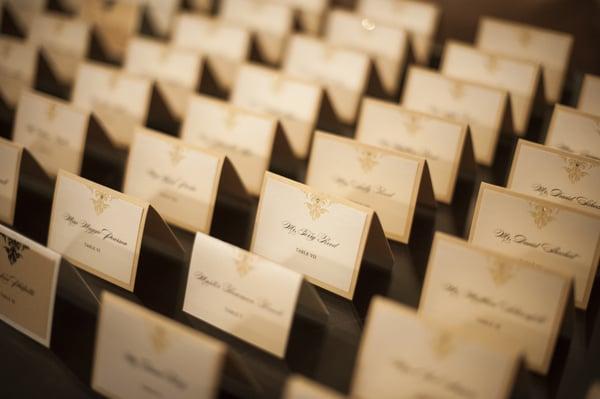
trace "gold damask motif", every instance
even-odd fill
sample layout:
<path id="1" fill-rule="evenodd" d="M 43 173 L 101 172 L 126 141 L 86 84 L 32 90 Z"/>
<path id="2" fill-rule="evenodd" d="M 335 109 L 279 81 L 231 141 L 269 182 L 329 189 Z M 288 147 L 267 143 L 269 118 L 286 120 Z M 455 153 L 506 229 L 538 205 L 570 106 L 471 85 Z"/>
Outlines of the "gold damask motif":
<path id="1" fill-rule="evenodd" d="M 94 208 L 95 214 L 100 215 L 109 207 L 112 200 L 112 196 L 99 190 L 89 187 L 89 188 L 92 193 L 92 201 Z"/>
<path id="2" fill-rule="evenodd" d="M 442 331 L 432 340 L 430 346 L 433 353 L 438 359 L 442 359 L 452 352 L 454 348 L 454 344 L 452 334 L 446 331 Z"/>
<path id="3" fill-rule="evenodd" d="M 501 286 L 505 284 L 514 277 L 515 273 L 512 265 L 504 261 L 494 257 L 490 257 L 489 262 L 491 264 L 488 269 L 496 286 Z"/>
<path id="4" fill-rule="evenodd" d="M 309 214 L 313 220 L 317 220 L 323 215 L 328 212 L 328 208 L 330 205 L 330 201 L 315 194 L 311 193 L 306 193 L 307 201 L 305 204 L 308 208 Z"/>
<path id="5" fill-rule="evenodd" d="M 170 159 L 173 166 L 177 166 L 180 162 L 182 160 L 185 158 L 185 149 L 181 146 L 177 144 L 174 144 L 169 153 Z"/>
<path id="6" fill-rule="evenodd" d="M 152 347 L 155 352 L 159 354 L 163 352 L 168 347 L 169 341 L 167 332 L 164 327 L 157 325 L 152 328 L 150 336 Z"/>
<path id="7" fill-rule="evenodd" d="M 535 225 L 540 229 L 544 228 L 546 225 L 555 219 L 555 215 L 558 213 L 558 209 L 548 206 L 530 202 L 530 214 L 533 218 Z"/>
<path id="8" fill-rule="evenodd" d="M 369 173 L 373 168 L 379 164 L 380 154 L 376 152 L 369 150 L 361 150 L 359 153 L 358 160 L 362 170 L 366 173 Z"/>
<path id="9" fill-rule="evenodd" d="M 240 277 L 245 277 L 248 273 L 254 269 L 254 267 L 252 264 L 253 259 L 253 255 L 245 251 L 239 250 L 237 255 L 235 259 L 236 269 L 237 272 Z"/>
<path id="10" fill-rule="evenodd" d="M 597 166 L 597 164 L 572 158 L 562 157 L 566 165 L 562 168 L 567 172 L 569 180 L 573 184 L 580 181 L 584 177 L 589 173 L 585 171 Z"/>

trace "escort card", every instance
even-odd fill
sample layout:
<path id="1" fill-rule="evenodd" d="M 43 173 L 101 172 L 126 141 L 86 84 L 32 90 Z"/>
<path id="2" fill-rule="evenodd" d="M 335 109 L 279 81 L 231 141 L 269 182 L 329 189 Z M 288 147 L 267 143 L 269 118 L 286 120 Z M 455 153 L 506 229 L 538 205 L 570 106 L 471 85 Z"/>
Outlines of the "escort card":
<path id="1" fill-rule="evenodd" d="M 3 249 L 0 254 L 0 320 L 44 346 L 49 347 L 51 338 L 55 295 L 60 263 L 60 256 L 47 248 L 23 236 L 4 226 L 0 225 L 0 242 Z"/>
<path id="2" fill-rule="evenodd" d="M 600 76 L 590 75 L 592 74 L 585 74 L 580 94 L 577 107 L 580 111 L 600 116 Z"/>
<path id="3" fill-rule="evenodd" d="M 212 237 L 201 233 L 196 233 L 190 264 L 183 307 L 185 312 L 262 349 L 278 357 L 284 358 L 302 279 L 301 275 L 289 269 Z"/>
<path id="4" fill-rule="evenodd" d="M 261 115 L 232 106 L 230 103 L 206 96 L 196 95 L 191 98 L 181 131 L 181 137 L 183 141 L 224 152 L 233 164 L 246 188 L 253 195 L 259 195 L 264 173 L 269 167 L 274 148 L 277 125 L 276 119 L 265 115 Z"/>
<path id="5" fill-rule="evenodd" d="M 165 37 L 169 35 L 173 26 L 174 20 L 182 0 L 127 0 L 130 2 L 136 3 L 143 7 L 143 11 L 153 33 L 161 37 Z"/>
<path id="6" fill-rule="evenodd" d="M 353 124 L 356 120 L 360 99 L 366 90 L 369 78 L 370 64 L 368 56 L 363 53 L 338 47 L 334 47 L 319 39 L 314 37 L 296 34 L 291 37 L 284 61 L 283 71 L 291 76 L 312 81 L 324 87 L 329 95 L 334 112 L 340 121 L 347 124 Z"/>
<path id="7" fill-rule="evenodd" d="M 135 126 L 145 124 L 151 100 L 152 86 L 150 79 L 136 76 L 122 72 L 119 68 L 100 64 L 86 62 L 80 65 L 73 90 L 72 101 L 76 106 L 89 111 L 95 115 L 107 134 L 115 145 L 121 147 L 128 147 L 132 139 Z"/>
<path id="8" fill-rule="evenodd" d="M 454 78 L 499 88 L 509 91 L 514 131 L 520 136 L 524 136 L 527 131 L 531 115 L 536 101 L 543 101 L 543 94 L 541 90 L 541 77 L 539 64 L 533 62 L 499 56 L 456 41 L 447 41 L 445 46 L 440 69 L 442 74 Z M 539 92 L 540 96 L 536 98 Z"/>
<path id="9" fill-rule="evenodd" d="M 575 303 L 578 308 L 586 309 L 600 256 L 600 218 L 591 212 L 568 207 L 536 197 L 526 195 L 488 184 L 482 182 L 470 230 L 469 241 L 474 244 L 510 256 L 538 264 L 561 273 L 573 276 L 575 288 Z"/>
<path id="10" fill-rule="evenodd" d="M 2 35 L 0 38 L 0 68 L 0 94 L 2 101 L 6 103 L 10 108 L 16 108 L 19 99 L 22 91 L 26 88 L 32 87 L 34 83 L 37 69 L 37 59 L 38 53 L 36 48 L 32 45 L 11 37 Z"/>
<path id="11" fill-rule="evenodd" d="M 46 7 L 47 0 L 3 0 L 4 6 L 2 11 L 6 13 L 7 17 L 11 17 L 17 28 L 24 37 L 27 35 L 35 17 L 37 15 L 43 12 Z"/>
<path id="12" fill-rule="evenodd" d="M 377 73 L 384 89 L 388 95 L 394 96 L 398 93 L 401 79 L 408 56 L 408 33 L 401 29 L 374 22 L 357 14 L 340 9 L 329 11 L 325 34 L 325 40 L 332 45 L 348 48 L 368 54 L 372 59 Z"/>
<path id="13" fill-rule="evenodd" d="M 493 164 L 497 144 L 501 130 L 509 130 L 513 127 L 510 121 L 510 109 L 507 105 L 508 101 L 508 95 L 506 91 L 450 78 L 428 69 L 413 66 L 409 68 L 401 104 L 409 109 L 426 113 L 436 116 L 447 118 L 454 121 L 468 124 L 472 135 L 474 153 L 477 163 L 489 166 Z"/>
<path id="14" fill-rule="evenodd" d="M 250 251 L 305 275 L 306 279 L 312 283 L 347 299 L 352 299 L 356 287 L 357 279 L 363 258 L 371 255 L 391 258 L 390 249 L 377 218 L 373 210 L 345 199 L 324 194 L 305 185 L 268 172 L 266 172 L 260 197 Z M 373 244 L 378 245 L 377 252 L 373 248 Z"/>
<path id="15" fill-rule="evenodd" d="M 295 156 L 302 159 L 307 159 L 310 141 L 319 116 L 322 97 L 322 89 L 317 85 L 313 84 L 281 74 L 277 70 L 252 64 L 246 64 L 241 67 L 230 99 L 231 103 L 237 106 L 278 117 L 284 130 L 286 137 Z"/>
<path id="16" fill-rule="evenodd" d="M 556 104 L 552 116 L 545 141 L 546 145 L 594 158 L 600 159 L 600 116 L 597 116 L 579 111 L 574 108 Z"/>
<path id="17" fill-rule="evenodd" d="M 331 389 L 316 382 L 308 379 L 298 374 L 294 374 L 287 379 L 282 396 L 282 399 L 342 399 L 343 396 Z"/>
<path id="18" fill-rule="evenodd" d="M 441 233 L 436 233 L 430 255 L 419 307 L 419 315 L 453 327 L 478 328 L 483 333 L 500 337 L 513 342 L 523 350 L 528 367 L 541 374 L 547 374 L 571 291 L 571 278 L 513 258 L 504 257 L 470 245 L 466 241 Z"/>
<path id="19" fill-rule="evenodd" d="M 389 25 L 407 31 L 410 35 L 411 46 L 417 62 L 420 64 L 428 64 L 431 54 L 435 37 L 438 27 L 441 11 L 438 5 L 417 1 L 393 0 L 359 0 L 357 8 L 357 12 L 372 20 L 371 22 Z"/>
<path id="20" fill-rule="evenodd" d="M 574 40 L 572 35 L 560 32 L 538 28 L 533 26 L 487 17 L 481 17 L 475 41 L 478 48 L 495 53 L 535 62 L 541 65 L 544 83 L 546 101 L 550 103 L 558 102 L 561 96 Z"/>
<path id="21" fill-rule="evenodd" d="M 108 397 L 114 397 L 138 399 L 152 397 L 175 398 L 215 398 L 218 392 L 220 377 L 225 360 L 226 346 L 219 341 L 106 291 L 103 291 L 96 338 L 96 345 L 91 385 L 94 390 Z"/>
<path id="22" fill-rule="evenodd" d="M 306 176 L 306 184 L 317 190 L 323 191 L 342 197 L 371 208 L 377 213 L 387 237 L 408 244 L 417 203 L 429 200 L 429 204 L 434 205 L 431 183 L 425 159 L 411 155 L 364 144 L 357 141 L 339 136 L 317 131 L 314 137 L 311 155 Z"/>
<path id="23" fill-rule="evenodd" d="M 274 0 L 277 2 L 292 8 L 295 14 L 295 21 L 300 26 L 301 30 L 314 35 L 319 35 L 324 16 L 328 11 L 327 9 L 329 4 L 329 0 Z"/>
<path id="24" fill-rule="evenodd" d="M 467 125 L 409 110 L 391 103 L 370 98 L 365 98 L 362 102 L 361 110 L 356 132 L 356 140 L 368 144 L 412 154 L 426 159 L 431 178 L 435 199 L 440 202 L 451 203 L 460 169 L 473 168 L 474 164 L 472 144 L 468 132 Z"/>
<path id="25" fill-rule="evenodd" d="M 403 305 L 382 297 L 374 297 L 371 302 L 359 350 L 350 392 L 352 397 L 398 398 L 400 392 L 402 397 L 425 398 L 508 398 L 517 373 L 519 359 L 514 347 L 502 341 L 494 342 L 482 341 L 483 337 L 476 337 L 466 331 L 445 328 L 438 324 L 418 317 L 415 311 Z"/>
<path id="26" fill-rule="evenodd" d="M 220 4 L 220 19 L 249 30 L 254 34 L 261 57 L 271 64 L 276 64 L 280 62 L 285 49 L 287 40 L 292 30 L 293 24 L 293 14 L 291 9 L 285 5 L 259 0 L 223 0 Z"/>
<path id="27" fill-rule="evenodd" d="M 232 87 L 239 65 L 246 60 L 250 52 L 251 37 L 249 31 L 231 24 L 225 23 L 217 19 L 197 14 L 180 14 L 176 20 L 172 42 L 175 47 L 198 52 L 206 56 L 208 65 L 214 74 L 218 84 L 228 90 Z"/>
<path id="28" fill-rule="evenodd" d="M 550 201 L 572 206 L 584 210 L 588 210 L 600 216 L 600 160 L 596 160 L 527 141 L 519 140 L 515 152 L 507 185 L 509 189 L 526 194 L 539 196 Z"/>
<path id="29" fill-rule="evenodd" d="M 23 148 L 19 145 L 0 137 L 0 221 L 11 226 L 14 222 L 18 186 Z"/>
<path id="30" fill-rule="evenodd" d="M 24 91 L 19 101 L 16 113 L 13 131 L 13 141 L 22 145 L 30 151 L 49 175 L 55 176 L 60 168 L 79 175 L 81 168 L 90 118 L 88 113 L 58 99 L 31 91 Z"/>

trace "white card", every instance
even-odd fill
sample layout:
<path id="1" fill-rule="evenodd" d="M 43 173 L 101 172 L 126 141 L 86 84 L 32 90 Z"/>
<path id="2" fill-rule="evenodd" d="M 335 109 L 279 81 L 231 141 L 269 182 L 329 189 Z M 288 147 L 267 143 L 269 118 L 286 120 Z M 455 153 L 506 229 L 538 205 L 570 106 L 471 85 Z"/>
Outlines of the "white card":
<path id="1" fill-rule="evenodd" d="M 557 104 L 555 106 L 545 140 L 546 145 L 558 148 L 567 151 L 595 158 L 600 160 L 600 116 L 585 113 L 573 108 Z"/>
<path id="2" fill-rule="evenodd" d="M 38 53 L 35 46 L 8 36 L 3 36 L 0 36 L 0 94 L 4 102 L 11 108 L 16 108 L 19 99 L 22 91 L 26 88 L 32 87 L 35 81 L 37 69 L 37 61 Z"/>

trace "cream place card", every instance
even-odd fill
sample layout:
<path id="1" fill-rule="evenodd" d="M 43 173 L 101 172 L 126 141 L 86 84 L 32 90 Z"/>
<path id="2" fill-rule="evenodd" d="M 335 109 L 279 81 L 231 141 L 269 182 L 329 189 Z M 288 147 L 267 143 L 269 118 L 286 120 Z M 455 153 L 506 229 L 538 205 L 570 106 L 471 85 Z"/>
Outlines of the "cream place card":
<path id="1" fill-rule="evenodd" d="M 310 34 L 317 35 L 320 33 L 325 14 L 328 12 L 329 0 L 271 0 L 273 1 L 291 7 L 294 12 L 295 21 L 302 31 L 304 31 Z"/>
<path id="2" fill-rule="evenodd" d="M 578 101 L 577 107 L 580 111 L 600 116 L 600 76 L 590 75 L 592 74 L 585 74 Z"/>
<path id="3" fill-rule="evenodd" d="M 274 355 L 283 359 L 285 355 L 302 280 L 302 276 L 296 272 L 234 246 L 202 233 L 196 233 L 189 269 L 183 309 L 187 313 Z"/>
<path id="4" fill-rule="evenodd" d="M 76 106 L 93 113 L 112 142 L 119 147 L 128 147 L 131 142 L 135 126 L 145 124 L 148 115 L 152 90 L 152 83 L 150 79 L 136 76 L 122 72 L 119 68 L 96 63 L 87 62 L 81 64 L 78 70 L 72 94 L 72 101 Z"/>
<path id="5" fill-rule="evenodd" d="M 380 218 L 385 234 L 388 238 L 407 244 L 409 240 L 414 216 L 417 204 L 435 206 L 431 183 L 425 159 L 408 154 L 369 145 L 347 138 L 317 131 L 314 137 L 311 154 L 306 176 L 306 184 L 315 189 L 333 194 L 372 208 Z"/>
<path id="6" fill-rule="evenodd" d="M 0 254 L 0 320 L 44 346 L 50 347 L 56 289 L 61 257 L 58 254 L 0 224 L 0 242 L 3 248 Z"/>
<path id="7" fill-rule="evenodd" d="M 345 124 L 353 124 L 356 120 L 360 99 L 367 89 L 370 73 L 370 61 L 367 55 L 361 52 L 333 46 L 317 38 L 305 35 L 296 34 L 291 37 L 288 45 L 283 67 L 284 72 L 291 76 L 312 81 L 324 87 L 330 99 L 336 117 Z"/>
<path id="8" fill-rule="evenodd" d="M 600 115 L 595 115 L 586 113 L 573 108 L 557 104 L 555 106 L 545 140 L 546 145 L 558 148 L 567 151 L 598 159 L 600 159 Z"/>
<path id="9" fill-rule="evenodd" d="M 253 33 L 259 53 L 260 57 L 270 64 L 278 64 L 281 60 L 286 47 L 288 37 L 291 33 L 293 26 L 293 13 L 291 9 L 285 5 L 270 1 L 258 0 L 223 0 L 220 4 L 219 18 L 226 21 L 249 30 Z"/>
<path id="10" fill-rule="evenodd" d="M 342 399 L 343 395 L 333 390 L 314 381 L 308 379 L 298 374 L 294 374 L 287 378 L 284 388 L 284 391 L 282 395 L 282 399 Z"/>
<path id="11" fill-rule="evenodd" d="M 380 23 L 407 31 L 410 35 L 410 40 L 413 53 L 417 62 L 424 65 L 428 64 L 432 50 L 439 23 L 441 11 L 439 7 L 435 4 L 418 1 L 394 0 L 359 0 L 357 7 L 357 12 L 362 15 L 368 18 L 374 23 Z"/>
<path id="12" fill-rule="evenodd" d="M 126 0 L 126 2 L 139 4 L 146 22 L 147 22 L 153 33 L 161 37 L 167 37 L 172 30 L 176 14 L 183 0 Z"/>
<path id="13" fill-rule="evenodd" d="M 205 15 L 185 13 L 178 16 L 175 23 L 172 41 L 174 47 L 198 52 L 205 56 L 207 62 L 205 66 L 213 75 L 219 85 L 229 91 L 234 82 L 239 67 L 248 57 L 250 53 L 251 36 L 248 30 L 242 28 Z"/>
<path id="14" fill-rule="evenodd" d="M 527 367 L 541 374 L 548 372 L 559 333 L 571 293 L 571 278 L 514 258 L 505 257 L 470 245 L 464 240 L 438 232 L 435 236 L 430 255 L 419 307 L 419 314 L 426 318 L 435 320 L 450 327 L 461 327 L 478 330 L 488 335 L 494 335 L 512 342 L 524 350 Z"/>
<path id="15" fill-rule="evenodd" d="M 368 54 L 373 61 L 374 66 L 383 87 L 388 95 L 395 96 L 399 91 L 400 83 L 408 58 L 409 51 L 408 33 L 402 29 L 375 22 L 354 13 L 340 9 L 335 9 L 329 12 L 325 32 L 325 40 L 332 45 L 348 48 Z"/>
<path id="16" fill-rule="evenodd" d="M 244 192 L 242 187 L 223 187 L 228 185 L 232 186 L 239 181 L 232 166 L 227 162 L 224 154 L 207 150 L 172 137 L 149 129 L 138 127 L 135 132 L 127 163 L 124 184 L 124 193 L 148 201 L 170 223 L 187 230 L 210 232 L 214 209 L 219 189 L 227 188 L 232 193 Z"/>
<path id="17" fill-rule="evenodd" d="M 519 364 L 519 356 L 515 347 L 503 341 L 489 339 L 484 341 L 482 337 L 467 331 L 446 328 L 435 322 L 420 318 L 413 309 L 382 297 L 374 297 L 371 302 L 355 366 L 350 392 L 351 397 L 396 398 L 400 397 L 425 398 L 508 398 L 515 382 Z"/>
<path id="18" fill-rule="evenodd" d="M 9 107 L 13 109 L 16 107 L 22 91 L 34 85 L 37 69 L 37 61 L 38 53 L 35 46 L 12 37 L 2 35 L 0 38 L 0 68 L 0 96 L 2 101 Z"/>
<path id="19" fill-rule="evenodd" d="M 22 146 L 0 137 L 0 221 L 10 225 L 14 223 L 15 212 L 19 179 L 23 149 Z"/>
<path id="20" fill-rule="evenodd" d="M 390 265 L 393 260 L 389 246 L 376 215 L 373 210 L 345 199 L 325 194 L 305 185 L 266 171 L 261 193 L 252 237 L 251 252 L 255 253 L 300 273 L 310 282 L 347 299 L 352 299 L 363 258 L 381 265 Z"/>
<path id="21" fill-rule="evenodd" d="M 435 199 L 444 203 L 451 203 L 459 174 L 463 171 L 467 174 L 475 169 L 473 151 L 467 125 L 441 118 L 418 112 L 387 102 L 371 98 L 363 98 L 362 105 L 356 131 L 356 140 L 368 144 L 412 154 L 426 159 L 431 178 Z"/>
<path id="22" fill-rule="evenodd" d="M 531 195 L 538 195 L 542 198 L 596 213 L 600 218 L 600 161 L 524 140 L 519 140 L 515 152 L 510 173 L 506 187 L 512 190 Z"/>
<path id="23" fill-rule="evenodd" d="M 526 135 L 531 116 L 535 105 L 543 104 L 544 99 L 541 84 L 541 72 L 539 64 L 533 62 L 510 58 L 485 51 L 457 41 L 446 41 L 440 69 L 442 74 L 454 78 L 499 88 L 509 91 L 514 131 L 520 136 Z"/>
<path id="24" fill-rule="evenodd" d="M 312 135 L 318 121 L 323 95 L 322 89 L 317 85 L 285 75 L 274 69 L 252 64 L 241 65 L 231 96 L 230 100 L 233 105 L 277 117 L 281 123 L 286 137 L 295 156 L 301 159 L 307 158 Z"/>
<path id="25" fill-rule="evenodd" d="M 509 256 L 525 260 L 573 277 L 574 281 L 575 305 L 579 308 L 586 309 L 600 257 L 600 219 L 596 214 L 542 199 L 536 196 L 530 196 L 482 182 L 479 192 L 470 230 L 469 243 Z"/>
<path id="26" fill-rule="evenodd" d="M 23 36 L 26 37 L 36 15 L 41 14 L 47 6 L 48 0 L 3 0 L 0 4 L 3 13 L 12 21 Z"/>
<path id="27" fill-rule="evenodd" d="M 264 174 L 269 168 L 274 153 L 283 151 L 292 152 L 289 148 L 283 150 L 282 145 L 277 146 L 276 136 L 282 133 L 277 130 L 277 120 L 271 116 L 259 114 L 236 107 L 227 102 L 203 95 L 196 95 L 191 98 L 180 134 L 182 140 L 205 148 L 209 148 L 224 152 L 231 161 L 248 192 L 255 196 L 259 194 Z"/>
<path id="28" fill-rule="evenodd" d="M 572 50 L 574 39 L 572 35 L 556 31 L 542 29 L 529 25 L 487 17 L 481 17 L 475 41 L 478 48 L 495 53 L 535 62 L 542 66 L 546 102 L 554 103 L 560 100 Z"/>
<path id="29" fill-rule="evenodd" d="M 197 52 L 175 48 L 169 45 L 156 40 L 138 37 L 130 40 L 125 57 L 124 68 L 128 73 L 156 80 L 170 110 L 178 119 L 182 119 L 187 108 L 187 103 L 192 92 L 199 88 L 203 64 L 202 57 Z"/>
<path id="30" fill-rule="evenodd" d="M 108 397 L 142 399 L 150 396 L 176 399 L 201 398 L 213 398 L 217 396 L 221 373 L 225 364 L 226 345 L 215 339 L 108 292 L 103 291 L 96 337 L 96 343 L 91 385 L 94 390 Z"/>
<path id="31" fill-rule="evenodd" d="M 215 5 L 215 0 L 184 0 L 191 9 L 195 11 L 199 11 L 203 13 L 210 13 L 213 9 Z"/>
<path id="32" fill-rule="evenodd" d="M 503 90 L 451 78 L 431 70 L 413 66 L 409 69 L 401 104 L 409 109 L 426 113 L 469 125 L 476 162 L 489 167 L 493 164 L 498 141 L 501 131 L 512 131 L 512 125 L 508 103 L 508 93 Z"/>

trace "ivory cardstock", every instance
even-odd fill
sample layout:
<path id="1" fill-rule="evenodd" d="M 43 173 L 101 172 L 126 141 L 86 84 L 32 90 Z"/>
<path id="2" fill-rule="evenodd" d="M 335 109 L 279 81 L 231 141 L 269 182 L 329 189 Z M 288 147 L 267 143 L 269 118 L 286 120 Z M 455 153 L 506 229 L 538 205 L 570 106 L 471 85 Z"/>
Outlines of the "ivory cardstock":
<path id="1" fill-rule="evenodd" d="M 27 88 L 32 87 L 37 71 L 37 62 L 38 52 L 37 48 L 33 45 L 11 37 L 3 35 L 0 39 L 0 54 L 3 54 L 0 58 L 0 94 L 5 103 L 12 108 L 16 108 L 19 99 L 22 91 Z"/>
<path id="2" fill-rule="evenodd" d="M 573 108 L 557 104 L 554 109 L 545 141 L 546 145 L 559 148 L 568 151 L 598 159 L 600 159 L 600 116 L 585 113 Z"/>
<path id="3" fill-rule="evenodd" d="M 600 116 L 600 76 L 585 74 L 579 97 L 577 108 L 583 112 Z"/>
<path id="4" fill-rule="evenodd" d="M 0 221 L 12 225 L 14 220 L 21 163 L 23 148 L 19 145 L 0 137 Z"/>

